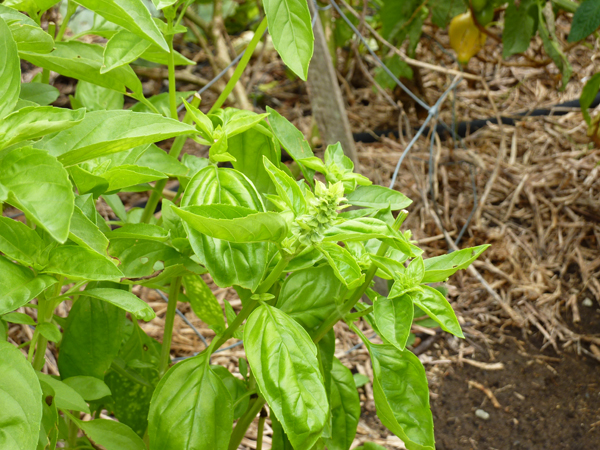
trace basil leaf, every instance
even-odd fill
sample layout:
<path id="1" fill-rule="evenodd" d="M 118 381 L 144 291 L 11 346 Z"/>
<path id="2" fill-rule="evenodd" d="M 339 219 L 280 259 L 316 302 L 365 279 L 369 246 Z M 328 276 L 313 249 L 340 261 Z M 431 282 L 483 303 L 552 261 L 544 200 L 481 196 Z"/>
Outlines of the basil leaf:
<path id="1" fill-rule="evenodd" d="M 465 269 L 475 261 L 490 245 L 486 244 L 480 246 L 464 249 L 440 256 L 426 259 L 424 261 L 425 274 L 422 280 L 423 283 L 430 283 L 444 281 L 450 276 L 459 270 Z"/>
<path id="2" fill-rule="evenodd" d="M 130 313 L 137 318 L 145 321 L 149 321 L 156 317 L 156 316 L 152 308 L 145 302 L 132 293 L 121 289 L 103 288 L 96 288 L 84 291 L 86 296 L 105 301 L 114 305 Z"/>
<path id="3" fill-rule="evenodd" d="M 346 285 L 348 289 L 352 289 L 361 284 L 364 280 L 364 274 L 362 274 L 360 268 L 350 253 L 345 249 L 336 244 L 324 242 L 320 246 L 319 248 L 327 259 L 330 265 L 333 269 L 336 277 Z"/>
<path id="4" fill-rule="evenodd" d="M 276 188 L 277 192 L 280 197 L 294 213 L 297 216 L 305 214 L 307 210 L 307 202 L 299 186 L 294 179 L 289 176 L 283 171 L 279 169 L 269 160 L 265 157 L 263 157 L 264 165 L 270 177 Z"/>
<path id="5" fill-rule="evenodd" d="M 109 39 L 105 47 L 103 55 L 103 64 L 100 70 L 101 75 L 114 69 L 130 63 L 139 58 L 150 46 L 151 42 L 140 37 L 126 30 L 122 29 Z"/>
<path id="6" fill-rule="evenodd" d="M 280 422 L 294 448 L 308 449 L 314 445 L 321 435 L 329 413 L 326 393 L 319 367 L 316 348 L 308 334 L 298 323 L 276 308 L 263 304 L 250 314 L 244 330 L 244 340 L 248 361 L 256 378 L 256 381 L 270 408 Z"/>
<path id="7" fill-rule="evenodd" d="M 94 111 L 86 114 L 84 120 L 76 126 L 36 143 L 36 147 L 41 148 L 56 156 L 63 165 L 67 166 L 130 149 L 139 146 L 181 135 L 195 133 L 195 128 L 172 119 L 153 114 L 128 111 Z"/>
<path id="8" fill-rule="evenodd" d="M 20 100 L 30 101 L 43 106 L 53 103 L 60 95 L 59 90 L 50 85 L 36 82 L 32 82 L 28 83 L 22 83 L 21 85 Z M 48 33 L 42 32 L 46 35 Z"/>
<path id="9" fill-rule="evenodd" d="M 248 392 L 243 381 L 237 378 L 233 375 L 224 366 L 214 365 L 210 365 L 212 371 L 220 377 L 228 391 L 232 399 L 233 403 L 235 403 Z M 234 420 L 235 420 L 242 416 L 248 408 L 250 397 L 246 396 L 242 399 L 241 399 L 235 408 L 233 416 Z"/>
<path id="10" fill-rule="evenodd" d="M 374 303 L 374 314 L 378 330 L 383 338 L 388 342 L 401 351 L 405 349 L 411 330 L 414 312 L 414 306 L 410 295 L 405 295 L 398 297 L 391 297 L 387 298 L 383 297 L 378 298 Z"/>
<path id="11" fill-rule="evenodd" d="M 47 272 L 63 275 L 71 279 L 90 280 L 117 280 L 123 276 L 122 272 L 116 267 L 112 260 L 86 248 L 72 245 L 65 245 L 50 250 L 48 265 L 43 269 Z"/>
<path id="12" fill-rule="evenodd" d="M 53 50 L 54 41 L 50 35 L 46 32 L 31 19 L 25 15 L 20 13 L 14 9 L 6 6 L 7 2 L 4 2 L 4 5 L 0 5 L 0 18 L 4 19 L 9 28 L 17 45 L 18 51 L 33 51 L 39 53 L 47 53 Z"/>
<path id="13" fill-rule="evenodd" d="M 365 343 L 369 349 L 373 366 L 374 377 L 373 382 L 373 392 L 378 416 L 384 425 L 404 442 L 408 450 L 434 450 L 433 420 L 429 405 L 429 393 L 425 371 L 419 359 L 409 350 L 401 351 L 390 345 L 369 344 Z"/>
<path id="14" fill-rule="evenodd" d="M 105 257 L 107 256 L 107 250 L 109 242 L 105 235 L 99 230 L 98 226 L 85 216 L 79 207 L 75 206 L 71 220 L 69 234 L 69 238 L 74 242 Z"/>
<path id="15" fill-rule="evenodd" d="M 108 183 L 107 192 L 114 192 L 125 188 L 162 179 L 167 179 L 168 177 L 163 173 L 153 169 L 130 164 L 126 164 L 109 170 L 101 175 Z"/>
<path id="16" fill-rule="evenodd" d="M 74 203 L 73 190 L 66 171 L 57 160 L 46 152 L 28 147 L 22 147 L 0 153 L 0 182 L 9 192 L 8 202 L 22 210 L 32 221 L 46 230 L 55 239 L 60 242 L 65 242 L 68 236 L 70 219 L 73 211 Z"/>
<path id="17" fill-rule="evenodd" d="M 199 318 L 213 329 L 217 335 L 224 333 L 225 328 L 225 323 L 223 315 L 223 311 L 218 301 L 208 286 L 200 276 L 185 276 L 183 279 L 183 284 L 192 309 L 198 318 Z"/>
<path id="18" fill-rule="evenodd" d="M 285 64 L 297 75 L 303 80 L 307 79 L 309 63 L 313 53 L 313 43 L 314 39 L 308 5 L 302 0 L 265 0 L 263 4 L 267 18 L 269 30 L 275 47 Z"/>
<path id="19" fill-rule="evenodd" d="M 119 110 L 123 109 L 124 103 L 124 97 L 123 93 L 100 86 L 95 84 L 80 80 L 77 84 L 75 96 L 75 103 L 71 97 L 71 104 L 73 105 L 78 102 L 89 111 L 112 110 Z"/>
<path id="20" fill-rule="evenodd" d="M 328 450 L 348 450 L 353 442 L 356 433 L 361 411 L 359 397 L 352 373 L 336 358 L 334 358 L 331 374 L 331 394 L 330 399 L 332 418 L 332 437 L 324 440 Z"/>
<path id="21" fill-rule="evenodd" d="M 38 260 L 40 250 L 43 246 L 43 242 L 37 233 L 31 228 L 21 222 L 5 217 L 0 217 L 0 252 L 4 253 L 9 258 L 27 266 L 33 266 Z"/>
<path id="22" fill-rule="evenodd" d="M 58 359 L 58 366 L 63 379 L 80 375 L 97 377 L 102 380 L 118 352 L 124 336 L 125 316 L 125 311 L 107 302 L 85 296 L 84 290 L 81 297 L 72 306 L 65 327 Z"/>
<path id="23" fill-rule="evenodd" d="M 0 17 L 0 41 L 3 42 L 3 50 L 0 55 L 0 119 L 12 112 L 18 101 L 21 85 L 20 81 L 21 77 L 20 62 L 16 43 L 8 25 L 2 17 Z"/>
<path id="24" fill-rule="evenodd" d="M 424 285 L 421 292 L 411 292 L 410 294 L 415 305 L 422 309 L 427 315 L 440 325 L 442 329 L 460 338 L 464 338 L 460 325 L 450 304 L 438 290 Z"/>
<path id="25" fill-rule="evenodd" d="M 395 273 L 393 277 L 395 281 L 389 293 L 388 297 L 391 298 L 399 297 L 408 292 L 415 289 L 420 290 L 419 285 L 422 281 L 424 274 L 424 266 L 423 259 L 419 257 L 412 260 L 407 268 Z"/>
<path id="26" fill-rule="evenodd" d="M 209 365 L 209 352 L 204 353 L 177 364 L 161 379 L 152 398 L 149 416 L 149 428 L 150 450 L 180 450 L 186 448 L 201 450 L 227 450 L 233 423 L 233 403 L 229 392 L 221 379 Z"/>
<path id="27" fill-rule="evenodd" d="M 369 186 L 360 186 L 354 191 L 346 195 L 348 202 L 353 205 L 370 208 L 383 209 L 389 207 L 392 211 L 404 209 L 410 205 L 413 202 L 403 194 L 399 192 L 383 186 L 375 185 L 371 185 Z"/>
<path id="28" fill-rule="evenodd" d="M 0 448 L 7 449 L 34 449 L 37 445 L 42 417 L 42 389 L 34 371 L 23 355 L 16 347 L 9 343 L 0 341 L 0 403 L 2 407 L 2 413 L 0 417 Z"/>
<path id="29" fill-rule="evenodd" d="M 55 278 L 45 275 L 35 276 L 31 270 L 13 263 L 0 255 L 0 272 L 2 275 L 0 278 L 0 315 L 11 312 L 26 304 L 47 288 L 57 282 Z"/>
<path id="30" fill-rule="evenodd" d="M 103 63 L 103 47 L 93 44 L 89 44 L 72 40 L 67 42 L 56 42 L 54 51 L 47 54 L 32 52 L 20 52 L 20 57 L 37 66 L 54 71 L 64 76 L 78 79 L 123 93 L 129 88 L 134 94 L 142 95 L 142 85 L 137 76 L 129 66 L 120 67 L 115 69 L 109 74 L 101 74 L 100 70 Z"/>
<path id="31" fill-rule="evenodd" d="M 78 0 L 78 3 L 84 7 L 95 12 L 107 20 L 123 27 L 141 38 L 149 40 L 162 48 L 165 52 L 169 51 L 168 45 L 153 19 L 148 9 L 142 0 Z"/>
<path id="32" fill-rule="evenodd" d="M 332 268 L 328 266 L 321 266 L 297 271 L 288 276 L 282 286 L 277 303 L 277 307 L 308 330 L 315 329 L 336 307 L 336 302 L 342 291 L 342 283 L 336 276 Z"/>
<path id="33" fill-rule="evenodd" d="M 55 394 L 54 399 L 58 408 L 64 410 L 71 410 L 83 412 L 90 414 L 89 406 L 78 392 L 68 385 L 53 377 L 36 371 L 36 374 L 40 380 L 48 384 L 53 390 Z"/>
<path id="34" fill-rule="evenodd" d="M 89 401 L 98 400 L 111 395 L 111 392 L 107 385 L 102 381 L 94 377 L 86 376 L 76 376 L 62 380 L 64 384 L 70 387 L 78 393 L 84 400 Z"/>
<path id="35" fill-rule="evenodd" d="M 191 206 L 184 209 L 173 207 L 173 211 L 183 219 L 189 226 L 197 231 L 213 238 L 235 243 L 251 243 L 268 241 L 273 242 L 280 242 L 287 237 L 288 231 L 287 221 L 279 214 L 271 212 L 258 212 L 241 206 L 219 205 L 208 205 L 204 206 Z"/>
<path id="36" fill-rule="evenodd" d="M 89 439 L 107 450 L 146 450 L 146 446 L 141 438 L 137 435 L 126 425 L 112 420 L 104 419 L 97 419 L 90 421 L 84 421 L 76 420 L 77 426 L 82 429 Z"/>
<path id="37" fill-rule="evenodd" d="M 85 114 L 85 110 L 71 110 L 49 106 L 34 106 L 20 109 L 4 118 L 0 124 L 0 148 L 6 147 L 19 142 L 36 139 L 42 136 L 69 128 L 82 121 Z"/>

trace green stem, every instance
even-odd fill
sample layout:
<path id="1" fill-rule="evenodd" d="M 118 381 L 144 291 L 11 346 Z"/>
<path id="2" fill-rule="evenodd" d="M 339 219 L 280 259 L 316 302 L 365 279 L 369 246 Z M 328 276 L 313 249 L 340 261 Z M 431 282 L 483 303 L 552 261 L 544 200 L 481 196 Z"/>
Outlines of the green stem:
<path id="1" fill-rule="evenodd" d="M 260 412 L 260 416 L 259 418 L 257 435 L 256 450 L 262 450 L 263 434 L 264 430 L 264 426 L 266 418 L 266 412 L 264 408 L 262 408 Z"/>
<path id="2" fill-rule="evenodd" d="M 267 27 L 267 20 L 265 16 L 256 30 L 253 38 L 248 45 L 243 56 L 237 66 L 232 77 L 227 84 L 225 88 L 211 108 L 208 114 L 214 113 L 218 109 L 220 108 L 231 93 L 234 87 L 240 78 L 253 54 L 255 49 Z"/>
<path id="3" fill-rule="evenodd" d="M 167 38 L 169 49 L 168 70 L 169 92 L 169 102 L 170 108 L 171 118 L 178 120 L 176 94 L 175 65 L 173 42 L 174 35 L 172 35 Z M 169 20 L 169 27 L 172 27 L 172 22 Z"/>
<path id="4" fill-rule="evenodd" d="M 313 341 L 316 343 L 320 341 L 333 327 L 339 320 L 345 317 L 362 297 L 369 287 L 377 271 L 377 266 L 372 263 L 365 275 L 365 281 L 344 304 L 332 312 L 321 324 L 313 336 Z M 402 210 L 398 215 L 392 227 L 394 230 L 398 230 L 405 219 L 407 214 Z M 381 257 L 385 255 L 389 247 L 388 245 L 382 242 L 376 255 Z"/>
<path id="5" fill-rule="evenodd" d="M 570 0 L 552 0 L 553 5 L 554 4 L 559 8 L 564 10 L 568 12 L 575 13 L 579 6 L 579 4 Z"/>
<path id="6" fill-rule="evenodd" d="M 141 223 L 149 223 L 162 196 L 162 193 L 167 184 L 167 180 L 160 180 L 156 182 L 155 187 L 152 191 L 142 214 Z M 184 144 L 187 139 L 188 135 L 176 136 L 168 155 L 178 158 L 180 154 Z M 199 106 L 201 99 L 199 95 L 194 95 L 191 105 L 195 107 Z M 192 116 L 186 112 L 182 123 L 191 124 L 192 122 Z"/>
<path id="7" fill-rule="evenodd" d="M 255 308 L 258 304 L 258 300 L 249 300 L 247 304 L 242 309 L 235 319 L 218 340 L 215 346 L 211 346 L 213 352 L 219 348 L 232 337 L 234 333 Z M 267 278 L 260 284 L 256 291 L 257 294 L 261 294 L 266 293 L 279 278 L 294 255 L 286 255 L 283 256 Z"/>
<path id="8" fill-rule="evenodd" d="M 69 23 L 70 19 L 76 10 L 78 5 L 74 1 L 69 0 L 67 6 L 67 11 L 62 21 L 57 35 L 56 36 L 55 41 L 57 42 L 61 41 L 66 31 L 68 23 Z"/>
<path id="9" fill-rule="evenodd" d="M 56 303 L 56 298 L 59 297 L 62 286 L 64 282 L 64 276 L 60 276 L 55 286 L 55 290 L 51 299 L 44 299 L 40 296 L 38 299 L 38 324 L 51 321 Z M 48 343 L 47 339 L 38 333 L 36 353 L 32 363 L 33 368 L 38 371 L 41 371 L 45 363 L 45 355 Z"/>
<path id="10" fill-rule="evenodd" d="M 228 450 L 237 450 L 243 439 L 249 426 L 257 415 L 262 409 L 266 402 L 260 395 L 250 406 L 246 412 L 238 421 L 231 435 L 229 443 Z"/>
<path id="11" fill-rule="evenodd" d="M 165 319 L 163 339 L 159 367 L 159 377 L 162 377 L 166 372 L 169 366 L 170 360 L 170 351 L 172 339 L 174 321 L 176 313 L 178 295 L 181 287 L 182 277 L 176 277 L 171 282 L 166 315 Z"/>

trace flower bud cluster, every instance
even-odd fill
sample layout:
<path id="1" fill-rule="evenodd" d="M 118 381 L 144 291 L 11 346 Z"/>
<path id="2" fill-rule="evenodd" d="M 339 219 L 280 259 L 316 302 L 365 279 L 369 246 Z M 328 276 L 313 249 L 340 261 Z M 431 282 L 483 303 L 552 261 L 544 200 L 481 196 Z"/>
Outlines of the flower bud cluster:
<path id="1" fill-rule="evenodd" d="M 344 187 L 341 182 L 330 184 L 328 189 L 323 183 L 316 181 L 314 197 L 308 200 L 308 209 L 307 213 L 296 218 L 292 225 L 292 234 L 301 245 L 305 246 L 309 246 L 317 244 L 322 241 L 325 231 L 334 224 L 337 218 L 338 210 L 345 208 Z"/>

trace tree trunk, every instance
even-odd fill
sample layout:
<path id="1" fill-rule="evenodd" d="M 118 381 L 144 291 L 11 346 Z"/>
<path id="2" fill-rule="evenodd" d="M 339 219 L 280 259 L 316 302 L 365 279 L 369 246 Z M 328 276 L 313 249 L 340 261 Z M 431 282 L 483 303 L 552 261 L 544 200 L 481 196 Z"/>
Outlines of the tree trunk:
<path id="1" fill-rule="evenodd" d="M 325 36 L 318 12 L 312 0 L 307 0 L 312 17 L 317 17 L 313 29 L 315 38 L 314 47 L 314 53 L 309 67 L 307 85 L 313 114 L 323 140 L 327 144 L 333 144 L 340 142 L 345 154 L 354 162 L 356 171 L 359 171 L 356 149 L 345 108 L 344 102 L 328 49 L 327 41 Z"/>

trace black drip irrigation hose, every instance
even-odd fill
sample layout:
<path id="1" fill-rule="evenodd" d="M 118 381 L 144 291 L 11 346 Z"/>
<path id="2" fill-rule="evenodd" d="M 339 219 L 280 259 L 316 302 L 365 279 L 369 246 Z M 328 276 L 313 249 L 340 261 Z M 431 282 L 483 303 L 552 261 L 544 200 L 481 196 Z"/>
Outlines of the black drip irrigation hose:
<path id="1" fill-rule="evenodd" d="M 513 126 L 523 117 L 548 116 L 561 116 L 566 114 L 570 111 L 561 111 L 560 108 L 580 108 L 580 103 L 579 99 L 569 101 L 555 105 L 548 109 L 536 109 L 536 110 L 517 113 L 512 117 L 502 116 L 500 118 L 503 124 Z M 455 130 L 455 135 L 462 138 L 466 137 L 468 133 L 472 133 L 484 127 L 489 123 L 494 124 L 498 123 L 497 117 L 482 119 L 457 123 Z M 370 143 L 377 142 L 379 137 L 392 134 L 397 137 L 400 135 L 397 129 L 393 130 L 376 130 L 372 133 L 363 132 L 359 133 L 354 133 L 353 137 L 356 142 Z M 443 141 L 444 140 L 452 137 L 451 131 L 442 124 L 437 124 L 435 130 Z M 589 107 L 594 108 L 600 104 L 600 92 Z M 431 131 L 427 127 L 422 134 L 426 135 Z"/>

